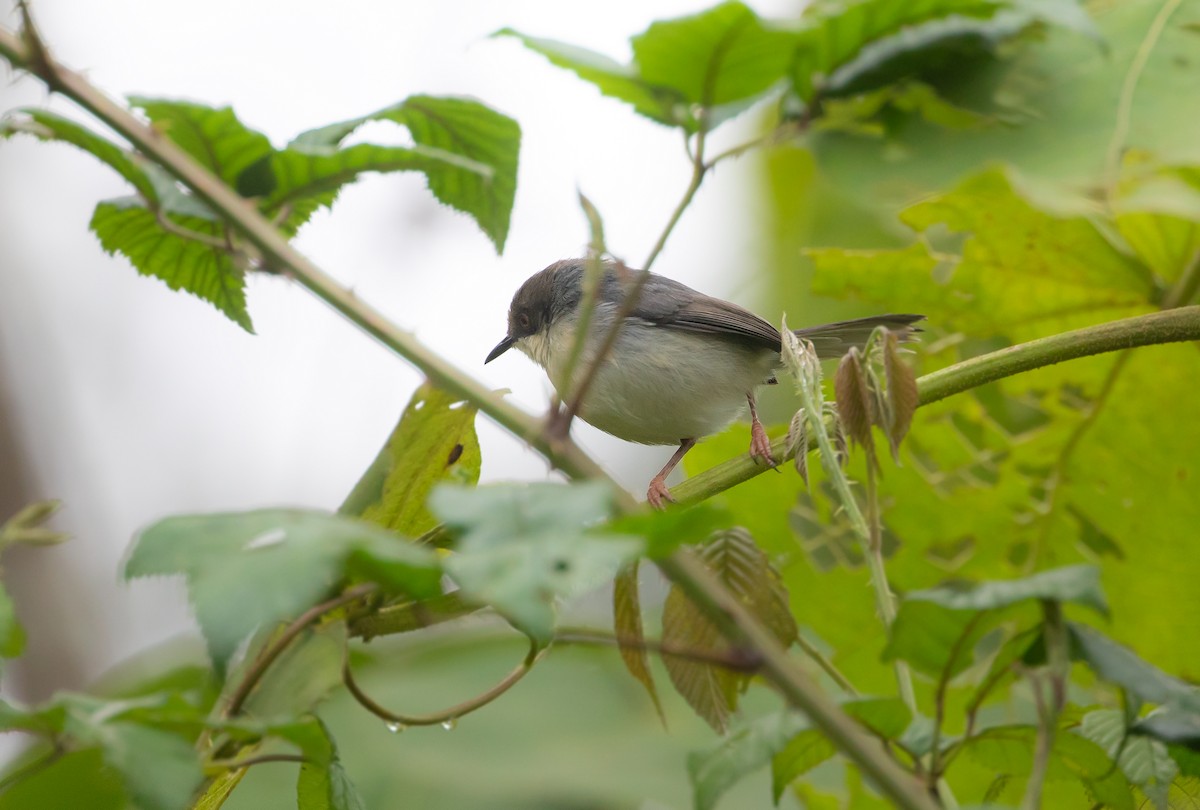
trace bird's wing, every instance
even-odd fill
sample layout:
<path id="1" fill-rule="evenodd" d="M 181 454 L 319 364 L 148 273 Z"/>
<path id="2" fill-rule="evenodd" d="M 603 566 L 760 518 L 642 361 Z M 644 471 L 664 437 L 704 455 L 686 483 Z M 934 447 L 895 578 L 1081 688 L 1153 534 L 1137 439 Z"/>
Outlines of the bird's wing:
<path id="1" fill-rule="evenodd" d="M 648 281 L 631 316 L 664 327 L 703 333 L 726 335 L 736 338 L 752 346 L 760 346 L 777 351 L 781 349 L 781 338 L 778 330 L 762 318 L 735 304 L 702 294 L 678 282 L 653 274 Z"/>

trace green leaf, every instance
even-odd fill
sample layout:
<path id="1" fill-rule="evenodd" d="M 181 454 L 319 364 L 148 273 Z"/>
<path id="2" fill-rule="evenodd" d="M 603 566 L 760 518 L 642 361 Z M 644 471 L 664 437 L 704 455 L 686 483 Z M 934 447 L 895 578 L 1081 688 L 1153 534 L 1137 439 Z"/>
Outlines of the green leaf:
<path id="1" fill-rule="evenodd" d="M 663 510 L 646 510 L 618 517 L 610 525 L 613 530 L 621 533 L 637 535 L 645 539 L 647 556 L 656 559 L 667 557 L 683 545 L 699 545 L 718 529 L 727 526 L 731 519 L 728 511 L 710 503 L 703 502 L 693 506 Z"/>
<path id="2" fill-rule="evenodd" d="M 333 740 L 324 724 L 318 721 L 314 724 L 306 725 L 306 736 L 312 740 L 305 752 L 308 759 L 301 767 L 297 783 L 297 810 L 365 810 L 365 805 L 338 759 L 336 747 Z M 307 731 L 314 728 L 320 732 L 315 736 Z"/>
<path id="3" fill-rule="evenodd" d="M 1165 807 L 1169 786 L 1179 773 L 1178 767 L 1169 755 L 1166 747 L 1161 742 L 1144 737 L 1128 737 L 1123 711 L 1103 709 L 1090 712 L 1084 716 L 1078 729 L 1078 734 L 1100 746 L 1110 758 L 1116 759 L 1123 773 L 1160 807 Z"/>
<path id="4" fill-rule="evenodd" d="M 5 589 L 0 588 L 0 657 L 9 658 L 17 657 L 23 652 L 25 644 L 25 634 L 17 619 L 14 605 L 11 598 Z"/>
<path id="5" fill-rule="evenodd" d="M 291 619 L 329 594 L 351 570 L 381 583 L 388 589 L 421 597 L 439 594 L 440 571 L 434 556 L 386 531 L 358 521 L 322 513 L 297 510 L 262 510 L 243 513 L 179 516 L 160 521 L 139 534 L 125 566 L 124 577 L 182 574 L 187 578 L 190 596 L 216 668 L 221 671 L 245 636 L 259 625 Z"/>
<path id="6" fill-rule="evenodd" d="M 495 36 L 510 36 L 518 39 L 527 48 L 547 58 L 553 65 L 572 71 L 582 79 L 595 85 L 603 95 L 631 104 L 636 112 L 659 123 L 671 126 L 683 125 L 687 119 L 679 95 L 664 88 L 654 88 L 641 81 L 636 66 L 621 64 L 602 54 L 577 46 L 554 40 L 529 36 L 508 27 L 496 32 Z"/>
<path id="7" fill-rule="evenodd" d="M 934 37 L 919 38 L 908 32 L 916 26 L 950 17 L 987 19 L 994 16 L 1002 7 L 1001 3 L 988 0 L 923 0 L 919 2 L 895 3 L 884 0 L 848 0 L 844 2 L 813 3 L 804 17 L 791 70 L 794 91 L 805 102 L 811 101 L 817 93 L 827 85 L 838 70 L 843 68 L 836 84 L 844 86 L 864 74 L 877 69 L 881 57 L 864 57 L 854 66 L 846 67 L 861 56 L 868 46 L 895 36 L 889 56 L 919 50 L 938 40 Z"/>
<path id="8" fill-rule="evenodd" d="M 1100 746 L 1078 735 L 1056 732 L 1046 771 L 1047 783 L 1071 778 L 1078 780 L 1093 799 L 1117 810 L 1133 810 L 1132 789 L 1128 781 Z M 996 773 L 1023 778 L 1028 776 L 1033 765 L 1037 731 L 1034 726 L 1002 726 L 988 729 L 964 742 L 960 750 L 965 756 Z"/>
<path id="9" fill-rule="evenodd" d="M 444 482 L 473 485 L 478 481 L 481 461 L 479 446 L 474 424 L 478 409 L 427 381 L 414 393 L 396 426 L 376 458 L 339 510 L 340 514 L 356 516 L 406 536 L 417 537 L 434 528 L 436 523 L 425 502 L 436 484 Z"/>
<path id="10" fill-rule="evenodd" d="M 1068 627 L 1082 657 L 1100 678 L 1117 685 L 1144 702 L 1159 704 L 1177 704 L 1200 713 L 1200 690 L 1166 673 L 1139 657 L 1131 650 L 1110 639 L 1091 627 L 1069 622 Z"/>
<path id="11" fill-rule="evenodd" d="M 1162 742 L 1186 746 L 1200 753 L 1200 712 L 1194 707 L 1170 703 L 1153 711 L 1130 728 L 1130 733 L 1146 735 Z"/>
<path id="12" fill-rule="evenodd" d="M 898 251 L 852 251 L 829 249 L 811 251 L 816 267 L 814 293 L 838 297 L 857 297 L 903 311 L 921 312 L 943 328 L 981 336 L 1006 335 L 1013 340 L 1023 340 L 1108 319 L 1146 312 L 1156 292 L 1149 271 L 1112 246 L 1091 220 L 1081 216 L 1054 216 L 1036 207 L 1019 193 L 1010 174 L 996 167 L 961 182 L 956 189 L 905 209 L 901 220 L 919 232 L 928 233 L 937 226 L 968 235 L 948 281 L 932 277 L 939 263 L 918 244 Z"/>
<path id="13" fill-rule="evenodd" d="M 790 784 L 813 768 L 834 756 L 836 749 L 820 730 L 814 729 L 804 729 L 798 733 L 781 748 L 777 748 L 772 760 L 773 799 L 777 802 Z M 900 737 L 912 721 L 912 713 L 900 698 L 883 698 L 861 697 L 843 701 L 841 707 L 847 714 L 884 739 L 895 739 Z"/>
<path id="14" fill-rule="evenodd" d="M 773 798 L 777 803 L 791 783 L 820 764 L 832 758 L 837 752 L 836 747 L 817 729 L 805 729 L 793 737 L 772 759 L 772 782 Z"/>
<path id="15" fill-rule="evenodd" d="M 699 14 L 653 23 L 646 31 L 632 39 L 633 65 L 623 65 L 599 53 L 561 42 L 529 36 L 507 28 L 496 34 L 517 37 L 524 45 L 596 86 L 604 95 L 632 104 L 635 111 L 657 122 L 693 133 L 703 126 L 711 128 L 741 112 L 760 99 L 784 78 L 795 47 L 795 33 L 768 25 L 742 2 L 726 2 Z"/>
<path id="16" fill-rule="evenodd" d="M 426 176 L 430 189 L 439 201 L 473 217 L 501 253 L 507 237 L 515 194 L 520 142 L 520 127 L 510 118 L 472 99 L 418 95 L 368 115 L 302 133 L 273 158 L 272 167 L 278 183 L 266 205 L 271 210 L 293 200 L 315 195 L 320 204 L 330 204 L 340 187 L 367 171 L 421 170 Z M 385 147 L 367 144 L 340 148 L 341 141 L 365 123 L 374 121 L 390 121 L 406 128 L 417 146 L 413 148 Z"/>
<path id="17" fill-rule="evenodd" d="M 129 98 L 130 105 L 142 110 L 155 128 L 187 153 L 198 163 L 211 171 L 228 185 L 236 187 L 243 171 L 271 154 L 272 148 L 266 136 L 245 126 L 230 107 L 215 108 L 195 103 L 135 96 Z"/>
<path id="18" fill-rule="evenodd" d="M 666 720 L 650 668 L 646 647 L 640 603 L 638 575 L 639 561 L 635 559 L 619 571 L 613 582 L 614 632 L 618 640 L 620 655 L 628 671 L 646 690 L 661 721 L 666 725 Z"/>
<path id="19" fill-rule="evenodd" d="M 0 549 L 12 544 L 41 545 L 50 545 L 65 541 L 69 535 L 48 529 L 43 526 L 61 507 L 61 502 L 56 500 L 48 500 L 28 504 L 7 520 L 0 524 Z"/>
<path id="20" fill-rule="evenodd" d="M 342 665 L 346 650 L 347 633 L 345 623 L 338 620 L 305 632 L 289 645 L 265 673 L 245 704 L 245 713 L 250 716 L 275 722 L 310 712 L 332 692 L 342 686 Z M 229 686 L 240 683 L 241 678 L 230 678 Z M 274 636 L 266 636 L 267 644 Z"/>
<path id="21" fill-rule="evenodd" d="M 85 127 L 48 111 L 30 108 L 18 111 L 29 119 L 10 118 L 0 123 L 0 139 L 19 133 L 32 135 L 44 141 L 58 141 L 70 144 L 82 149 L 108 165 L 134 186 L 140 195 L 150 202 L 157 200 L 155 189 L 146 174 L 140 160 L 131 153 Z"/>
<path id="22" fill-rule="evenodd" d="M 1022 579 L 950 584 L 909 592 L 901 603 L 884 656 L 888 661 L 899 657 L 927 674 L 939 674 L 948 667 L 951 678 L 971 666 L 973 648 L 1000 618 L 998 614 L 980 614 L 971 611 L 996 611 L 1025 601 L 1046 599 L 1085 605 L 1107 615 L 1107 606 L 1099 584 L 1098 570 L 1091 566 L 1071 566 L 1042 572 Z"/>
<path id="23" fill-rule="evenodd" d="M 254 332 L 246 309 L 244 272 L 236 266 L 224 248 L 164 230 L 154 213 L 137 198 L 127 197 L 102 202 L 97 205 L 89 226 L 96 235 L 105 251 L 111 254 L 120 253 L 130 260 L 140 274 L 159 278 L 174 290 L 184 290 L 212 304 L 224 315 L 249 332 Z M 219 222 L 171 213 L 168 218 L 176 227 L 208 239 L 221 238 L 224 232 Z"/>
<path id="24" fill-rule="evenodd" d="M 714 807 L 721 795 L 744 777 L 765 765 L 795 735 L 802 732 L 806 723 L 802 716 L 793 712 L 779 712 L 768 715 L 732 732 L 707 751 L 690 753 L 687 758 L 687 768 L 693 789 L 693 807 L 697 810 L 709 810 Z"/>
<path id="25" fill-rule="evenodd" d="M 96 730 L 96 741 L 100 744 L 106 763 L 120 773 L 130 797 L 139 807 L 148 810 L 179 810 L 188 806 L 193 793 L 201 781 L 202 774 L 196 753 L 188 742 L 175 735 L 157 729 L 130 723 L 107 723 Z"/>
<path id="26" fill-rule="evenodd" d="M 685 102 L 709 108 L 754 98 L 783 78 L 796 45 L 793 32 L 767 26 L 746 4 L 734 0 L 695 15 L 652 23 L 644 33 L 632 38 L 633 55 L 641 78 L 648 86 L 669 88 L 677 92 Z"/>
<path id="27" fill-rule="evenodd" d="M 798 630 L 789 607 L 787 592 L 774 568 L 745 529 L 736 528 L 714 534 L 698 550 L 701 560 L 785 648 L 796 642 Z M 738 690 L 746 683 L 747 674 L 676 655 L 663 655 L 663 661 L 673 684 L 693 709 L 720 733 L 725 731 L 729 714 L 736 706 Z M 669 591 L 663 610 L 663 643 L 672 648 L 732 656 L 733 651 L 717 628 L 683 592 L 677 585 Z"/>
<path id="28" fill-rule="evenodd" d="M 588 529 L 614 514 L 613 493 L 607 483 L 595 482 L 565 486 L 549 484 L 503 485 L 472 489 L 444 485 L 435 489 L 428 503 L 434 514 L 462 536 L 455 554 L 446 560 L 446 569 L 468 598 L 491 605 L 519 629 L 540 643 L 548 643 L 554 634 L 554 599 L 578 595 L 612 579 L 621 565 L 637 552 L 641 545 L 631 537 L 597 534 Z"/>
<path id="29" fill-rule="evenodd" d="M 1040 572 L 1021 579 L 988 581 L 976 583 L 950 583 L 930 589 L 915 591 L 906 595 L 905 604 L 912 602 L 929 602 L 951 610 L 986 610 L 1002 608 L 1022 601 L 1034 599 L 1078 604 L 1092 608 L 1102 615 L 1108 615 L 1108 606 L 1100 585 L 1098 567 L 1087 565 L 1076 565 Z"/>

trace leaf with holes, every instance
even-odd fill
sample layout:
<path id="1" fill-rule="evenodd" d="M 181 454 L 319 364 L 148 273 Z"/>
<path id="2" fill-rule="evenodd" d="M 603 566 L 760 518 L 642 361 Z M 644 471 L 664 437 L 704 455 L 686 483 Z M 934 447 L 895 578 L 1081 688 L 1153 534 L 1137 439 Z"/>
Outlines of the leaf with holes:
<path id="1" fill-rule="evenodd" d="M 125 579 L 145 576 L 183 574 L 187 580 L 189 595 L 215 665 L 220 672 L 245 636 L 260 625 L 290 619 L 321 600 L 352 575 L 378 582 L 386 590 L 425 598 L 439 593 L 440 568 L 434 555 L 368 523 L 323 513 L 299 510 L 264 510 L 241 513 L 181 516 L 166 518 L 139 533 L 124 568 Z"/>
<path id="2" fill-rule="evenodd" d="M 475 484 L 478 480 L 481 462 L 479 444 L 474 425 L 478 409 L 426 381 L 413 395 L 392 434 L 339 510 L 341 514 L 359 517 L 409 537 L 417 537 L 434 528 L 436 522 L 426 505 L 429 494 L 438 483 Z"/>
<path id="3" fill-rule="evenodd" d="M 548 643 L 553 635 L 556 599 L 577 595 L 611 581 L 617 571 L 641 549 L 641 543 L 632 537 L 596 532 L 593 527 L 614 514 L 613 491 L 603 481 L 568 485 L 536 484 L 525 485 L 511 484 L 471 489 L 445 485 L 436 488 L 429 500 L 430 509 L 461 537 L 454 554 L 446 560 L 446 569 L 467 598 L 491 605 L 520 630 L 540 643 Z"/>

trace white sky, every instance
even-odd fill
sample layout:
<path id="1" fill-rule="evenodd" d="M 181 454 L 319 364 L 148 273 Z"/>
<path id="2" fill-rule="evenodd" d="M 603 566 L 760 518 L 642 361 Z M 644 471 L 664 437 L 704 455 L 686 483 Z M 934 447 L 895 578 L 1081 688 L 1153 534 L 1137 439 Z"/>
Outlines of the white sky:
<path id="1" fill-rule="evenodd" d="M 247 295 L 258 336 L 247 335 L 203 302 L 138 275 L 124 259 L 106 257 L 86 226 L 95 201 L 130 192 L 117 176 L 80 152 L 23 138 L 0 143 L 0 395 L 7 397 L 36 497 L 62 497 L 67 507 L 57 525 L 76 537 L 61 548 L 16 553 L 6 560 L 7 578 L 32 638 L 25 666 L 5 688 L 33 699 L 56 687 L 81 687 L 119 659 L 191 625 L 179 581 L 117 584 L 119 561 L 134 530 L 167 514 L 287 505 L 334 508 L 375 453 L 421 376 L 303 291 L 279 279 L 251 278 Z M 452 3 L 283 0 L 212 0 L 203 4 L 145 0 L 34 0 L 35 13 L 55 54 L 113 95 L 142 94 L 232 105 L 243 121 L 280 143 L 303 129 L 367 113 L 415 93 L 472 95 L 517 119 L 524 134 L 516 205 L 506 254 L 499 258 L 470 219 L 437 205 L 417 174 L 372 177 L 345 191 L 331 214 L 318 216 L 297 239 L 299 248 L 406 329 L 495 388 L 507 387 L 527 410 L 544 410 L 549 386 L 534 364 L 514 352 L 484 368 L 482 358 L 503 334 L 508 301 L 520 282 L 552 261 L 581 253 L 588 236 L 575 194 L 581 188 L 603 213 L 610 250 L 635 265 L 644 259 L 685 186 L 690 172 L 677 133 L 649 122 L 511 40 L 487 38 L 503 25 L 629 59 L 628 37 L 657 19 L 692 13 L 712 4 L 676 0 L 593 3 L 473 0 Z M 706 291 L 747 300 L 751 163 L 727 163 L 710 178 L 654 269 Z M 620 479 L 639 493 L 670 449 L 636 448 L 579 425 L 575 437 Z M 547 474 L 544 462 L 481 418 L 485 479 L 539 479 Z M 40 104 L 87 121 L 73 105 L 0 70 L 0 110 Z M 783 14 L 791 3 L 764 0 L 752 4 L 764 15 Z M 736 122 L 714 145 L 746 136 L 745 122 Z M 8 0 L 1 0 L 0 22 L 16 26 Z M 396 137 L 380 126 L 371 137 Z"/>

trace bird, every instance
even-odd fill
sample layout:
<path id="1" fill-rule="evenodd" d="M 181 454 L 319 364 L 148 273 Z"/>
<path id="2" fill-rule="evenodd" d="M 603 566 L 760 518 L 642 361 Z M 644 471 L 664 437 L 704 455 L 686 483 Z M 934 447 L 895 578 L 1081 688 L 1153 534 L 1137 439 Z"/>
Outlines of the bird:
<path id="1" fill-rule="evenodd" d="M 704 294 L 664 276 L 648 273 L 632 309 L 627 313 L 609 353 L 603 356 L 576 414 L 586 422 L 620 439 L 644 445 L 679 445 L 664 467 L 649 481 L 646 501 L 657 510 L 674 501 L 665 479 L 699 439 L 722 431 L 748 408 L 751 421 L 750 455 L 755 461 L 775 466 L 766 432 L 757 415 L 755 389 L 775 382 L 775 370 L 781 366 L 781 334 L 775 326 L 739 305 Z M 558 260 L 527 279 L 514 294 L 508 311 L 506 335 L 484 359 L 488 364 L 514 347 L 542 367 L 561 398 L 570 397 L 595 360 L 629 293 L 643 273 L 614 260 L 602 260 L 589 333 L 569 380 L 565 379 L 580 323 L 588 258 Z M 820 359 L 839 357 L 854 346 L 861 346 L 880 325 L 910 340 L 922 314 L 885 314 L 793 330 L 797 336 L 812 343 Z"/>

